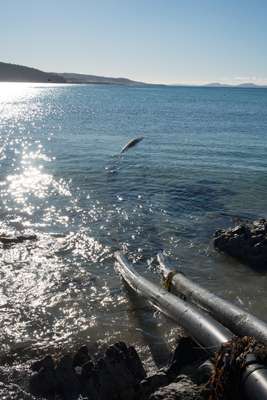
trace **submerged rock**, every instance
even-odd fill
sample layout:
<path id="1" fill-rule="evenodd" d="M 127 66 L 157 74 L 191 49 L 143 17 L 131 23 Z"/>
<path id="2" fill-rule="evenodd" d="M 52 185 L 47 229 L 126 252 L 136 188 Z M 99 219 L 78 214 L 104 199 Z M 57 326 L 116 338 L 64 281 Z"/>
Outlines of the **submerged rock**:
<path id="1" fill-rule="evenodd" d="M 215 234 L 214 243 L 214 247 L 218 250 L 235 258 L 257 269 L 267 268 L 267 222 L 264 218 L 260 220 L 250 223 L 242 224 L 230 229 L 217 231 Z"/>
<path id="2" fill-rule="evenodd" d="M 30 241 L 37 240 L 37 236 L 35 234 L 31 235 L 28 235 L 24 234 L 26 235 L 9 236 L 1 235 L 0 238 L 0 242 L 4 244 L 2 245 L 9 246 L 13 244 L 21 243 L 25 241 Z"/>

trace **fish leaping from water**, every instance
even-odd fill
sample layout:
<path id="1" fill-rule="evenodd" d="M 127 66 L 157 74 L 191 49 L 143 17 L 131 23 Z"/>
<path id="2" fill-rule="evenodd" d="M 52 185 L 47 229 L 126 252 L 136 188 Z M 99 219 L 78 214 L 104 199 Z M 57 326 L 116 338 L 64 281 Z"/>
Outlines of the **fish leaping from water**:
<path id="1" fill-rule="evenodd" d="M 135 138 L 129 141 L 122 149 L 120 153 L 121 153 L 121 154 L 125 152 L 130 148 L 134 147 L 137 144 L 145 138 L 143 137 L 138 137 L 136 138 Z"/>
<path id="2" fill-rule="evenodd" d="M 117 154 L 113 156 L 114 160 L 111 165 L 105 167 L 109 174 L 114 174 L 118 172 L 119 167 L 119 163 L 121 159 L 121 154 L 125 152 L 129 149 L 133 147 L 145 138 L 143 137 L 138 137 L 129 141 L 122 149 L 119 154 Z"/>

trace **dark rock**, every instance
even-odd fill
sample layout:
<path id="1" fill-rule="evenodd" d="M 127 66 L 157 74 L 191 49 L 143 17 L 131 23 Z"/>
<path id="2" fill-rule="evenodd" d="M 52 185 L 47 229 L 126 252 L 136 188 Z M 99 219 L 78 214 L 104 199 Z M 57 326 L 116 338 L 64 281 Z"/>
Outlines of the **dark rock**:
<path id="1" fill-rule="evenodd" d="M 141 381 L 142 380 L 146 377 L 146 372 L 141 361 L 137 352 L 133 346 L 130 346 L 128 349 L 128 360 L 129 362 L 128 366 L 130 370 L 133 374 L 137 382 Z"/>
<path id="2" fill-rule="evenodd" d="M 54 365 L 53 361 L 49 355 L 42 360 L 34 363 L 31 367 L 32 371 L 36 371 L 30 378 L 29 385 L 29 389 L 30 393 L 37 396 L 41 396 L 49 399 L 53 399 L 56 392 L 57 384 L 55 372 Z"/>
<path id="3" fill-rule="evenodd" d="M 89 361 L 83 365 L 82 368 L 82 373 L 80 377 L 80 381 L 82 389 L 82 395 L 89 398 L 90 400 L 94 400 L 98 399 L 98 395 L 99 387 L 100 386 L 97 372 L 94 365 L 92 361 Z"/>
<path id="4" fill-rule="evenodd" d="M 76 354 L 74 355 L 73 360 L 73 367 L 74 369 L 78 366 L 82 367 L 84 364 L 91 360 L 91 358 L 89 355 L 89 351 L 87 346 L 85 345 L 81 347 L 80 347 Z"/>
<path id="5" fill-rule="evenodd" d="M 115 356 L 115 360 L 119 355 L 119 359 L 125 363 L 126 367 L 131 373 L 137 382 L 141 381 L 142 380 L 146 377 L 146 373 L 142 363 L 134 347 L 133 346 L 127 347 L 125 343 L 123 342 L 119 342 L 115 343 L 114 347 L 112 346 L 107 350 L 106 354 L 111 356 L 111 358 Z"/>
<path id="6" fill-rule="evenodd" d="M 77 376 L 74 371 L 72 364 L 73 361 L 70 355 L 65 355 L 61 359 L 55 372 L 56 378 L 57 387 L 56 389 L 63 399 L 64 400 L 76 400 L 81 392 L 80 382 Z"/>
<path id="7" fill-rule="evenodd" d="M 127 358 L 128 348 L 123 347 L 122 349 L 121 345 L 115 344 L 107 349 L 105 356 L 105 365 L 107 369 L 110 373 L 116 386 L 117 395 L 121 398 L 126 398 L 130 400 L 134 398 L 136 391 L 136 387 L 139 382 L 136 378 L 132 372 L 128 367 L 127 362 Z"/>
<path id="8" fill-rule="evenodd" d="M 212 375 L 214 368 L 212 364 L 209 360 L 207 360 L 203 363 L 199 364 L 190 364 L 182 368 L 180 374 L 182 374 L 188 376 L 192 381 L 194 383 L 198 385 L 205 384 L 207 384 Z"/>
<path id="9" fill-rule="evenodd" d="M 139 397 L 143 400 L 148 399 L 150 395 L 156 391 L 160 387 L 168 385 L 170 381 L 167 375 L 164 371 L 160 371 L 155 374 L 149 376 L 140 383 L 139 388 Z"/>
<path id="10" fill-rule="evenodd" d="M 35 235 L 18 235 L 17 237 L 17 241 L 20 243 L 27 240 L 37 240 L 37 236 Z"/>
<path id="11" fill-rule="evenodd" d="M 125 343 L 120 341 L 121 342 L 116 342 L 114 345 L 118 350 L 125 354 L 129 353 L 128 352 L 128 349 L 126 344 Z"/>
<path id="12" fill-rule="evenodd" d="M 182 368 L 190 364 L 195 363 L 206 360 L 206 354 L 203 349 L 202 349 L 189 337 L 180 337 L 179 341 L 173 354 L 166 372 L 170 380 L 174 379 L 180 372 Z"/>
<path id="13" fill-rule="evenodd" d="M 118 385 L 118 381 L 120 377 L 114 375 L 113 371 L 109 367 L 105 359 L 103 358 L 98 361 L 96 366 L 95 371 L 97 375 L 97 382 L 95 382 L 98 394 L 98 400 L 104 400 L 109 399 L 111 400 L 119 398 L 120 390 L 120 386 Z"/>
<path id="14" fill-rule="evenodd" d="M 33 394 L 47 398 L 52 398 L 56 395 L 65 400 L 76 400 L 80 395 L 87 397 L 91 400 L 116 400 L 120 399 L 135 400 L 139 383 L 146 375 L 145 371 L 137 353 L 133 347 L 127 347 L 124 342 L 119 342 L 114 345 L 109 347 L 102 358 L 98 359 L 95 363 L 91 360 L 87 346 L 82 346 L 74 356 L 66 355 L 60 359 L 56 369 L 52 357 L 48 356 L 43 359 L 32 364 L 31 369 L 36 372 L 31 378 L 30 390 Z"/>
<path id="15" fill-rule="evenodd" d="M 7 246 L 10 245 L 14 244 L 21 243 L 28 240 L 36 240 L 37 238 L 37 236 L 35 235 L 19 235 L 15 236 L 0 236 L 0 242 Z"/>
<path id="16" fill-rule="evenodd" d="M 214 366 L 210 360 L 206 360 L 205 362 L 200 365 L 196 370 L 195 368 L 195 379 L 193 379 L 194 382 L 198 384 L 203 384 L 208 382 L 212 375 L 214 371 Z"/>
<path id="17" fill-rule="evenodd" d="M 181 375 L 176 382 L 173 382 L 166 386 L 162 387 L 152 394 L 150 395 L 149 400 L 204 400 L 203 394 L 203 388 L 194 384 L 187 376 Z"/>
<path id="18" fill-rule="evenodd" d="M 245 224 L 226 230 L 217 231 L 215 234 L 214 245 L 216 249 L 237 259 L 257 269 L 267 268 L 267 222 L 264 218 L 260 220 Z"/>
<path id="19" fill-rule="evenodd" d="M 49 355 L 47 356 L 41 360 L 35 361 L 36 362 L 32 363 L 31 368 L 32 371 L 37 372 L 41 370 L 41 368 L 50 369 L 52 369 L 52 371 L 55 367 L 54 361 L 52 357 Z"/>
<path id="20" fill-rule="evenodd" d="M 0 397 L 9 400 L 33 400 L 39 398 L 50 400 L 76 400 L 80 399 L 101 400 L 140 400 L 173 399 L 194 400 L 202 399 L 198 395 L 201 389 L 192 382 L 206 382 L 206 378 L 195 380 L 189 378 L 194 375 L 188 368 L 190 377 L 175 376 L 175 383 L 171 383 L 175 371 L 174 365 L 180 369 L 191 360 L 199 359 L 199 353 L 194 354 L 197 345 L 190 343 L 188 339 L 182 338 L 176 350 L 169 368 L 165 370 L 160 370 L 156 373 L 145 378 L 146 374 L 141 361 L 134 347 L 128 347 L 124 342 L 119 342 L 107 349 L 103 356 L 96 361 L 91 360 L 86 346 L 81 347 L 73 358 L 69 355 L 63 356 L 56 365 L 52 357 L 48 356 L 31 364 L 31 370 L 35 372 L 30 376 L 28 366 L 23 369 L 15 370 L 11 373 L 10 367 L 0 368 Z M 13 384 L 14 378 L 17 384 Z M 29 387 L 31 393 L 27 393 Z M 193 370 L 199 371 L 195 367 Z"/>
<path id="21" fill-rule="evenodd" d="M 86 379 L 92 378 L 91 377 L 94 372 L 94 365 L 92 361 L 89 361 L 83 365 L 82 368 L 82 372 L 81 376 L 82 376 Z"/>
<path id="22" fill-rule="evenodd" d="M 130 347 L 128 348 L 125 343 L 119 342 L 114 345 L 109 347 L 102 358 L 101 358 L 94 364 L 90 361 L 83 365 L 80 380 L 82 388 L 82 393 L 92 399 L 103 400 L 108 399 L 112 400 L 123 399 L 131 400 L 135 399 L 139 383 L 145 375 L 145 372 L 141 362 L 134 348 Z"/>

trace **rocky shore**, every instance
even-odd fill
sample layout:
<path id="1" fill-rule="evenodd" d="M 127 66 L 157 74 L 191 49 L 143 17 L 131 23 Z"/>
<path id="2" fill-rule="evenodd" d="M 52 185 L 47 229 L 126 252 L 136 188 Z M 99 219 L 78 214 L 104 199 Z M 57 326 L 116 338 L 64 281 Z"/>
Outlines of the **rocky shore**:
<path id="1" fill-rule="evenodd" d="M 42 359 L 22 365 L 15 363 L 11 366 L 6 364 L 0 367 L 0 398 L 7 400 L 32 400 L 36 399 L 59 400 L 140 400 L 159 400 L 163 399 L 174 400 L 202 400 L 206 398 L 207 394 L 206 384 L 210 375 L 209 365 L 205 363 L 206 356 L 189 337 L 181 337 L 168 365 L 164 368 L 148 375 L 138 354 L 133 346 L 127 346 L 124 342 L 119 342 L 107 348 L 103 354 L 90 355 L 86 344 L 73 354 L 66 354 L 59 356 L 48 355 Z"/>
<path id="2" fill-rule="evenodd" d="M 267 222 L 264 218 L 257 221 L 245 223 L 226 230 L 220 230 L 215 233 L 214 244 L 216 249 L 245 263 L 256 269 L 260 269 L 267 268 Z"/>

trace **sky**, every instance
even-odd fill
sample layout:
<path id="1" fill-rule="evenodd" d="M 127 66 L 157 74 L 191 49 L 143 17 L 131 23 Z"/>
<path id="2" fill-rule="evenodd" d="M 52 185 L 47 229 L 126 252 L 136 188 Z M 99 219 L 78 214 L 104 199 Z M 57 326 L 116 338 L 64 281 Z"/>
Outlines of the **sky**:
<path id="1" fill-rule="evenodd" d="M 0 0 L 0 61 L 32 66 L 50 72 L 73 72 L 116 77 L 124 77 L 147 82 L 177 84 L 195 84 L 211 82 L 235 83 L 252 82 L 259 84 L 267 84 L 267 0 L 72 0 Z"/>

